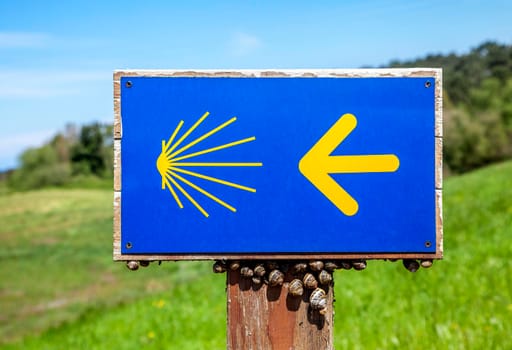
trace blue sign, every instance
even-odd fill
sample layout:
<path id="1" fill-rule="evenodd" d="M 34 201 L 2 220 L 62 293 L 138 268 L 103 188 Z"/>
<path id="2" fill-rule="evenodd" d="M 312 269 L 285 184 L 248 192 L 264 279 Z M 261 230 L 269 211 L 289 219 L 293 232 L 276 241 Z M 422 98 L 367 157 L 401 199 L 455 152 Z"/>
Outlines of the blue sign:
<path id="1" fill-rule="evenodd" d="M 314 78 L 292 77 L 184 77 L 130 76 L 121 78 L 122 157 L 121 236 L 121 254 L 251 254 L 265 253 L 310 254 L 319 253 L 362 254 L 395 253 L 436 253 L 435 142 L 435 77 L 376 77 L 354 78 L 320 77 Z"/>

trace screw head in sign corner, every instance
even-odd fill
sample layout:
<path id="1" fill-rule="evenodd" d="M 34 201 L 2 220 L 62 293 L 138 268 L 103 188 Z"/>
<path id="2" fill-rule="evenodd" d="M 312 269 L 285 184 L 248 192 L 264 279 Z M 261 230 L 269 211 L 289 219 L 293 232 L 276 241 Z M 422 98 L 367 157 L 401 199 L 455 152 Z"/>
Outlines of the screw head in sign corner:
<path id="1" fill-rule="evenodd" d="M 428 248 L 432 247 L 431 246 L 431 242 L 430 241 L 426 241 L 425 243 L 425 247 Z"/>
<path id="2" fill-rule="evenodd" d="M 431 81 L 429 80 L 428 79 L 425 83 L 425 88 L 430 88 L 431 86 Z"/>
<path id="3" fill-rule="evenodd" d="M 133 84 L 131 81 L 126 81 L 125 85 L 127 89 L 128 88 L 131 88 Z"/>
<path id="4" fill-rule="evenodd" d="M 125 246 L 127 249 L 131 249 L 133 245 L 132 246 L 132 242 L 127 242 L 125 245 Z"/>

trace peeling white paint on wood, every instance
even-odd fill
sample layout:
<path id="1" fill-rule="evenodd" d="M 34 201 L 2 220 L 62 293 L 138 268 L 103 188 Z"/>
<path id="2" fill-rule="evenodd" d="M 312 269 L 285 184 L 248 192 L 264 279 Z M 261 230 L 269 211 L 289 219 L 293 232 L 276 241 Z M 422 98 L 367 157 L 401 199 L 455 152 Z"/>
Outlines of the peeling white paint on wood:
<path id="1" fill-rule="evenodd" d="M 121 246 L 120 248 L 121 242 L 121 192 L 115 191 L 114 193 L 113 206 L 114 210 L 113 231 L 113 252 L 114 260 L 125 260 L 118 258 L 122 256 L 121 253 Z M 141 259 L 143 260 L 153 260 L 151 259 Z M 129 259 L 132 260 L 134 259 Z"/>
<path id="2" fill-rule="evenodd" d="M 119 82 L 121 77 L 214 77 L 246 77 L 250 78 L 257 77 L 302 77 L 306 78 L 323 77 L 345 77 L 349 78 L 354 77 L 367 78 L 384 77 L 434 77 L 440 81 L 441 77 L 441 69 L 435 68 L 400 68 L 398 69 L 306 69 L 262 69 L 258 70 L 252 69 L 230 70 L 130 70 L 116 70 L 114 74 L 114 80 Z"/>

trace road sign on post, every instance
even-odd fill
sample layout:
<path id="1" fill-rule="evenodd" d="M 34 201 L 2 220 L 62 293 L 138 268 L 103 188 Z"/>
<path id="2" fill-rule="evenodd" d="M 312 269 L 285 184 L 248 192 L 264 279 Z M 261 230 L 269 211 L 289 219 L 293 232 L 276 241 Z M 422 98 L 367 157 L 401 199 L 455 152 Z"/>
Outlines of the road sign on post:
<path id="1" fill-rule="evenodd" d="M 115 207 L 114 259 L 119 260 L 139 260 L 308 258 L 416 258 L 433 259 L 442 257 L 441 180 L 442 128 L 441 71 L 436 69 L 364 70 L 202 71 L 117 71 L 114 77 L 115 97 Z"/>
<path id="2" fill-rule="evenodd" d="M 441 69 L 371 69 L 367 70 L 118 71 L 114 75 L 115 141 L 114 190 L 114 260 L 127 260 L 129 268 L 136 269 L 152 260 L 217 259 L 213 270 L 227 273 L 228 349 L 332 349 L 333 297 L 332 271 L 337 268 L 362 270 L 366 267 L 365 259 L 403 259 L 407 270 L 416 271 L 420 262 L 425 268 L 442 256 L 442 114 Z"/>

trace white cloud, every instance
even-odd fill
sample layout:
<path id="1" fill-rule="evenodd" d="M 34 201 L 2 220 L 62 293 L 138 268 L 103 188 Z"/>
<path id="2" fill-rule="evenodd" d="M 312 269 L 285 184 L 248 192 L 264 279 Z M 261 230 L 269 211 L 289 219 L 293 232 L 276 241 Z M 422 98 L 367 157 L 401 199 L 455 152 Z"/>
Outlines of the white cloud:
<path id="1" fill-rule="evenodd" d="M 256 36 L 246 33 L 240 32 L 236 32 L 232 37 L 230 43 L 230 52 L 235 56 L 241 57 L 242 56 L 246 56 L 253 53 L 262 47 L 263 43 L 261 39 Z"/>
<path id="2" fill-rule="evenodd" d="M 0 32 L 0 49 L 13 48 L 38 48 L 47 46 L 52 40 L 51 36 L 45 33 L 33 32 Z"/>

